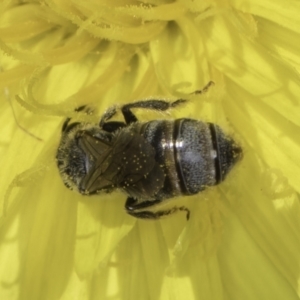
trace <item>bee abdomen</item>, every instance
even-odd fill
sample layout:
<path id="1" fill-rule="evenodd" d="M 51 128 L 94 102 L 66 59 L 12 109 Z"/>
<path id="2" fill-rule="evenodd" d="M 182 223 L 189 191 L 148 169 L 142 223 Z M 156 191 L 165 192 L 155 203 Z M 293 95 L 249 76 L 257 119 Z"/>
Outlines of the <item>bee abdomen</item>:
<path id="1" fill-rule="evenodd" d="M 189 119 L 179 119 L 174 122 L 174 139 L 175 143 L 174 152 L 177 172 L 180 180 L 183 194 L 194 194 L 199 192 L 207 186 L 210 186 L 216 184 L 216 175 L 215 162 L 216 152 L 213 146 L 212 136 L 208 124 L 200 121 Z"/>
<path id="2" fill-rule="evenodd" d="M 191 119 L 184 118 L 173 121 L 161 120 L 151 121 L 147 123 L 140 123 L 140 131 L 148 141 L 152 145 L 156 152 L 155 157 L 156 161 L 164 168 L 165 176 L 164 186 L 157 196 L 163 198 L 167 198 L 182 195 L 188 195 L 195 194 L 203 190 L 208 186 L 215 185 L 223 181 L 229 171 L 240 157 L 241 152 L 241 148 L 236 145 L 232 138 L 224 134 L 220 127 L 214 124 Z"/>

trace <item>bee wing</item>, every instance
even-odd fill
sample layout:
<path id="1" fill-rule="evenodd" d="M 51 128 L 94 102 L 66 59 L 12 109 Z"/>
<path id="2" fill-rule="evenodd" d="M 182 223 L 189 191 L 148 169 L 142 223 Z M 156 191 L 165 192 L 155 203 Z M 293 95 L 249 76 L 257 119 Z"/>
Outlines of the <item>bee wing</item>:
<path id="1" fill-rule="evenodd" d="M 132 183 L 136 182 L 151 171 L 155 162 L 155 152 L 153 148 L 140 134 L 131 132 L 126 130 L 127 131 L 121 131 L 116 140 L 113 146 L 113 151 L 114 163 L 117 163 L 120 170 L 119 177 L 115 179 L 119 184 L 124 183 Z"/>
<path id="2" fill-rule="evenodd" d="M 103 178 L 103 174 L 109 166 L 112 159 L 111 150 L 111 146 L 108 142 L 94 136 L 87 132 L 83 132 L 79 140 L 79 147 L 83 150 L 86 155 L 85 165 L 86 169 L 86 174 L 80 184 L 80 188 L 81 192 L 89 194 L 95 193 L 99 190 L 103 189 L 108 186 L 112 185 L 112 182 L 104 177 Z"/>
<path id="3" fill-rule="evenodd" d="M 111 144 L 87 133 L 82 135 L 79 145 L 87 155 L 87 171 L 85 176 L 80 185 L 81 190 L 85 193 L 92 194 L 104 189 L 109 189 L 117 187 L 122 188 L 134 197 L 138 197 L 143 196 L 143 198 L 153 195 L 153 191 L 158 190 L 158 185 L 153 183 L 156 182 L 155 173 L 160 173 L 163 177 L 163 173 L 155 160 L 155 152 L 153 148 L 139 133 L 133 132 L 129 129 L 123 129 L 115 136 Z"/>
<path id="4" fill-rule="evenodd" d="M 155 163 L 153 168 L 149 174 L 147 175 L 142 177 L 141 179 L 134 183 L 123 188 L 127 193 L 129 195 L 132 197 L 141 201 L 146 200 L 148 201 L 155 200 L 155 194 L 163 187 L 164 183 L 165 175 L 161 167 L 156 163 Z"/>
<path id="5" fill-rule="evenodd" d="M 155 159 L 155 151 L 149 142 L 144 139 L 144 137 L 139 134 L 123 130 L 120 133 L 113 148 L 114 157 L 119 157 L 118 163 L 118 167 L 120 171 L 117 175 L 115 179 L 119 187 L 123 189 L 131 196 L 135 198 L 151 199 L 163 186 L 165 174 Z"/>

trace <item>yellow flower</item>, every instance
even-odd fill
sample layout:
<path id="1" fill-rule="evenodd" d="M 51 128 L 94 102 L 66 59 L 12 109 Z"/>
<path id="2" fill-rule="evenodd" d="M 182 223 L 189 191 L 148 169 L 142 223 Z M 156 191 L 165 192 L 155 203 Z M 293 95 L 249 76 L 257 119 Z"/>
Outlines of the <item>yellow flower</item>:
<path id="1" fill-rule="evenodd" d="M 19 2 L 4 0 L 0 5 L 0 81 L 2 106 L 1 113 L 1 177 L 0 188 L 3 207 L 0 223 L 0 299 L 123 299 L 298 299 L 300 295 L 299 281 L 300 239 L 299 213 L 300 141 L 299 137 L 300 113 L 299 58 L 300 4 L 296 1 L 247 0 L 211 1 L 190 0 L 173 2 L 164 0 L 133 1 L 53 0 Z M 110 106 L 149 97 L 190 98 L 190 103 L 163 116 L 143 111 L 136 112 L 140 120 L 188 117 L 217 123 L 239 141 L 243 148 L 244 158 L 223 183 L 195 196 L 171 200 L 170 205 L 186 204 L 192 212 L 188 223 L 181 213 L 156 221 L 137 220 L 127 215 L 124 210 L 125 196 L 118 193 L 101 196 L 85 197 L 69 190 L 63 185 L 56 166 L 55 157 L 63 119 L 68 117 L 97 122 L 98 117 Z M 83 116 L 74 112 L 75 108 L 87 104 L 98 109 L 92 116 Z M 205 86 L 211 79 L 216 83 L 205 95 L 190 95 Z M 21 130 L 17 122 L 26 130 Z"/>

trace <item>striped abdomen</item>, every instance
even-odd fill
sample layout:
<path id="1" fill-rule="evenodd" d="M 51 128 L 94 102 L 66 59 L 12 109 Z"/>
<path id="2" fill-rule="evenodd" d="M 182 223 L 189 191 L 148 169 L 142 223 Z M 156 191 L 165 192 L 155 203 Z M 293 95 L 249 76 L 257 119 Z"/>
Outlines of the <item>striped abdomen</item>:
<path id="1" fill-rule="evenodd" d="M 152 145 L 156 152 L 156 161 L 163 166 L 166 177 L 165 178 L 164 186 L 158 194 L 158 198 L 167 198 L 179 195 L 185 195 L 196 194 L 208 186 L 217 184 L 220 180 L 217 176 L 219 172 L 217 170 L 217 143 L 212 139 L 216 139 L 216 134 L 211 132 L 215 129 L 215 125 L 190 119 L 179 119 L 174 121 L 162 120 L 152 121 L 145 123 L 138 123 L 139 130 L 144 136 L 147 141 Z"/>

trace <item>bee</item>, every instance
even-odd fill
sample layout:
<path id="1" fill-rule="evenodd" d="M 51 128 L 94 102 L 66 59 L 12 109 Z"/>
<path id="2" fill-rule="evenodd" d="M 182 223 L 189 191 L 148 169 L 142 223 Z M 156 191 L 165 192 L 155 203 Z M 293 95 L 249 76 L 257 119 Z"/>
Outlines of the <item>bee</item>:
<path id="1" fill-rule="evenodd" d="M 202 191 L 207 187 L 216 185 L 223 181 L 232 168 L 242 156 L 242 148 L 216 124 L 193 119 L 185 118 L 173 120 L 154 120 L 146 122 L 140 122 L 131 110 L 137 108 L 164 111 L 177 107 L 186 102 L 183 98 L 172 102 L 158 99 L 151 99 L 125 104 L 119 108 L 125 121 L 110 121 L 119 109 L 111 107 L 102 115 L 99 124 L 76 122 L 71 122 L 70 118 L 66 119 L 62 127 L 62 134 L 56 157 L 59 171 L 65 186 L 84 195 L 94 195 L 102 192 L 110 193 L 116 189 L 123 191 L 128 195 L 125 205 L 125 211 L 133 217 L 145 219 L 156 219 L 178 211 L 184 211 L 188 220 L 190 215 L 189 209 L 184 206 L 175 206 L 170 209 L 156 210 L 162 202 L 180 196 L 194 195 Z M 78 111 L 85 108 L 81 107 Z"/>

